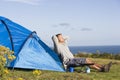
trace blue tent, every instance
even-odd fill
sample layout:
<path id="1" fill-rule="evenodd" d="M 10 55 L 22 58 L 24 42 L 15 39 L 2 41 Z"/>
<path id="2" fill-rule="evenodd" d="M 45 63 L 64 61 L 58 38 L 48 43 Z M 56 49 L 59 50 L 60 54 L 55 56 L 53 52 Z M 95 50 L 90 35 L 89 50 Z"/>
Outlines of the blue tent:
<path id="1" fill-rule="evenodd" d="M 12 50 L 14 51 L 14 56 L 15 54 L 16 58 L 14 61 L 12 61 L 10 65 L 7 66 L 10 67 L 17 68 L 32 69 L 36 69 L 47 70 L 60 71 L 64 71 L 62 64 L 57 54 L 52 50 L 37 36 L 36 32 L 33 32 L 27 29 L 20 25 L 15 23 L 8 19 L 4 17 L 0 17 L 0 45 L 8 47 Z"/>

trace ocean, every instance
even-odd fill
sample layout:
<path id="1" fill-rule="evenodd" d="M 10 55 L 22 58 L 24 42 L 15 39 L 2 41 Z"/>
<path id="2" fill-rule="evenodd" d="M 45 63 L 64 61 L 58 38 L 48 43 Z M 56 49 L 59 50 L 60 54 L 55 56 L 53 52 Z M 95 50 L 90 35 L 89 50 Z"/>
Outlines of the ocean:
<path id="1" fill-rule="evenodd" d="M 77 54 L 78 52 L 82 52 L 95 53 L 97 51 L 101 52 L 102 54 L 103 52 L 116 54 L 120 53 L 120 46 L 69 46 L 70 50 L 73 54 Z"/>

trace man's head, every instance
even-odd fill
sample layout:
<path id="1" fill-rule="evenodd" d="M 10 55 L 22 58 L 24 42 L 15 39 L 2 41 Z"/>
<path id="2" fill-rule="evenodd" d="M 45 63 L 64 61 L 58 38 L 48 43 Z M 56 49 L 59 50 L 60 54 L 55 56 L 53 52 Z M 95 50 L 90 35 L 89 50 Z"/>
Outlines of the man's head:
<path id="1" fill-rule="evenodd" d="M 56 37 L 57 37 L 59 42 L 61 43 L 65 42 L 65 41 L 61 33 L 59 34 L 57 34 Z"/>

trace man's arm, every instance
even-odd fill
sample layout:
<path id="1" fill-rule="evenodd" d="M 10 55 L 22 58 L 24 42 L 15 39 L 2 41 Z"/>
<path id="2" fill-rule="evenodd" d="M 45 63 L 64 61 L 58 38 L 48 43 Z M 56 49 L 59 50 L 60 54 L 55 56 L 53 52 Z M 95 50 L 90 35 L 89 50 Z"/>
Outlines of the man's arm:
<path id="1" fill-rule="evenodd" d="M 53 37 L 52 35 L 52 39 L 54 44 L 54 51 L 59 54 L 58 49 L 58 44 L 59 44 L 58 39 L 55 34 Z"/>
<path id="2" fill-rule="evenodd" d="M 56 36 L 54 36 L 56 35 L 52 36 L 52 39 L 55 45 L 56 44 L 57 45 L 58 44 L 58 40 Z"/>
<path id="3" fill-rule="evenodd" d="M 67 36 L 63 36 L 64 39 L 66 44 L 68 43 L 69 37 Z"/>

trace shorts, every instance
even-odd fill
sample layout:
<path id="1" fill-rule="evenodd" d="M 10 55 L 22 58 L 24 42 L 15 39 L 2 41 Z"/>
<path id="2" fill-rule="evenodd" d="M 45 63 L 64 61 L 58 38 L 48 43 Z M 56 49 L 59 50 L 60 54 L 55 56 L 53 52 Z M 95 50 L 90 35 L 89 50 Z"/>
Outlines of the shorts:
<path id="1" fill-rule="evenodd" d="M 72 58 L 74 59 L 70 59 L 66 64 L 68 66 L 79 66 L 86 63 L 86 58 Z"/>

